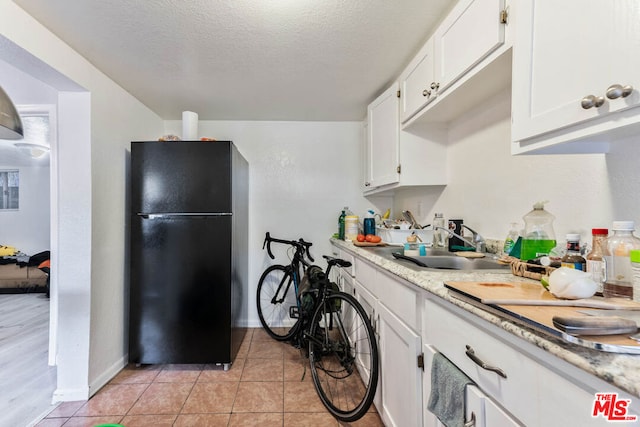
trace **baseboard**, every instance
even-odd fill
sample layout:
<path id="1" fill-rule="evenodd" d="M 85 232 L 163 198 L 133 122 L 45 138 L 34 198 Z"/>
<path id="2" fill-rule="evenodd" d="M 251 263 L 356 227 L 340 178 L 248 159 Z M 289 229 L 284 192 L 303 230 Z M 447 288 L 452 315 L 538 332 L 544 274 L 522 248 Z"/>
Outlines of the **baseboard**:
<path id="1" fill-rule="evenodd" d="M 77 401 L 87 401 L 89 398 L 89 389 L 87 386 L 86 388 L 76 389 L 56 389 L 52 396 L 52 405 L 60 402 Z"/>
<path id="2" fill-rule="evenodd" d="M 89 389 L 89 396 L 92 396 L 96 393 L 113 378 L 127 365 L 128 361 L 128 354 L 126 354 L 113 364 L 100 375 L 92 381 L 90 382 Z"/>

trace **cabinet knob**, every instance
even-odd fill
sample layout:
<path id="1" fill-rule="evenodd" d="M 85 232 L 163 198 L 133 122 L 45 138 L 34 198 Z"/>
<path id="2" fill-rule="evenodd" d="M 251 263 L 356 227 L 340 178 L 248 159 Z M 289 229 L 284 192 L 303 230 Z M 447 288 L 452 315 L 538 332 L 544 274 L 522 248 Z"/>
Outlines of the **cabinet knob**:
<path id="1" fill-rule="evenodd" d="M 606 97 L 609 99 L 616 99 L 620 97 L 624 98 L 630 95 L 634 88 L 630 85 L 623 86 L 619 84 L 614 84 L 609 87 L 606 91 Z"/>
<path id="2" fill-rule="evenodd" d="M 582 108 L 585 109 L 589 109 L 593 107 L 597 108 L 603 105 L 605 101 L 603 97 L 597 97 L 593 95 L 588 95 L 582 99 L 581 104 Z"/>
<path id="3" fill-rule="evenodd" d="M 430 86 L 432 88 L 430 89 L 437 90 L 439 87 L 439 83 L 433 82 L 432 82 Z"/>
<path id="4" fill-rule="evenodd" d="M 425 97 L 429 97 L 431 95 L 431 91 L 427 89 L 425 89 L 424 91 L 423 89 L 422 95 Z"/>

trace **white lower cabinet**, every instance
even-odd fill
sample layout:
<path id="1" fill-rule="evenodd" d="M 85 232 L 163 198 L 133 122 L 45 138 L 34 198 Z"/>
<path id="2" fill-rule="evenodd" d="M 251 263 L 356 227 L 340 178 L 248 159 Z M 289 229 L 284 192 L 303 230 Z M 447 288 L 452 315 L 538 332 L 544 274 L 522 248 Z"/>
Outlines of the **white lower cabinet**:
<path id="1" fill-rule="evenodd" d="M 434 354 L 441 352 L 474 382 L 474 386 L 468 386 L 466 394 L 465 420 L 469 425 L 492 427 L 528 426 L 533 427 L 562 426 L 597 426 L 608 425 L 603 416 L 593 417 L 595 393 L 617 393 L 618 398 L 630 401 L 628 416 L 638 416 L 640 405 L 637 398 L 547 352 L 464 309 L 390 274 L 384 269 L 355 256 L 353 261 L 355 278 L 343 273 L 340 279 L 344 290 L 355 295 L 371 318 L 380 351 L 380 380 L 374 403 L 385 425 L 400 427 L 441 427 L 442 423 L 428 409 L 428 402 L 431 392 L 431 367 Z M 424 369 L 419 368 L 418 357 L 422 357 Z"/>
<path id="2" fill-rule="evenodd" d="M 406 325 L 387 308 L 384 304 L 379 302 L 377 327 L 379 332 L 379 341 L 381 354 L 382 394 L 382 407 L 379 411 L 385 426 L 405 427 L 422 425 L 422 372 L 417 363 L 418 357 L 421 353 L 421 339 L 419 335 Z"/>

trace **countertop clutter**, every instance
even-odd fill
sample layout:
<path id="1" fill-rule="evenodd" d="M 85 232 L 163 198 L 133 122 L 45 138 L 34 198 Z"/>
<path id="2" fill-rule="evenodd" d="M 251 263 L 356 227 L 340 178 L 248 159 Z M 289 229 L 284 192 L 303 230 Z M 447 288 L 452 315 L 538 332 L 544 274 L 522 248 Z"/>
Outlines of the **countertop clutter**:
<path id="1" fill-rule="evenodd" d="M 400 263 L 383 257 L 368 248 L 355 247 L 352 242 L 331 239 L 331 243 L 341 250 L 345 250 L 404 280 L 477 316 L 479 323 L 486 321 L 567 362 L 572 365 L 633 395 L 640 397 L 640 356 L 636 355 L 606 352 L 579 346 L 565 341 L 558 337 L 527 327 L 497 313 L 490 312 L 452 296 L 445 286 L 445 282 L 455 281 L 512 282 L 537 283 L 533 280 L 512 275 L 510 270 L 479 270 L 467 271 L 445 270 L 422 270 L 411 268 Z"/>

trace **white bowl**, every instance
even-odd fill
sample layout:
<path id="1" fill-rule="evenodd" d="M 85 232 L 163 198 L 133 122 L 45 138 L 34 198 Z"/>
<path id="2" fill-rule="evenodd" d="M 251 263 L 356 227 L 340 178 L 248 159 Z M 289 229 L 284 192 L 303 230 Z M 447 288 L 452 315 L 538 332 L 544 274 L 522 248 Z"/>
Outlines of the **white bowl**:
<path id="1" fill-rule="evenodd" d="M 407 237 L 414 233 L 418 236 L 419 240 L 415 243 L 424 243 L 430 246 L 433 240 L 433 231 L 430 229 L 410 229 L 406 230 L 398 229 L 376 228 L 376 233 L 381 237 L 383 242 L 394 244 L 402 244 L 407 243 Z"/>

